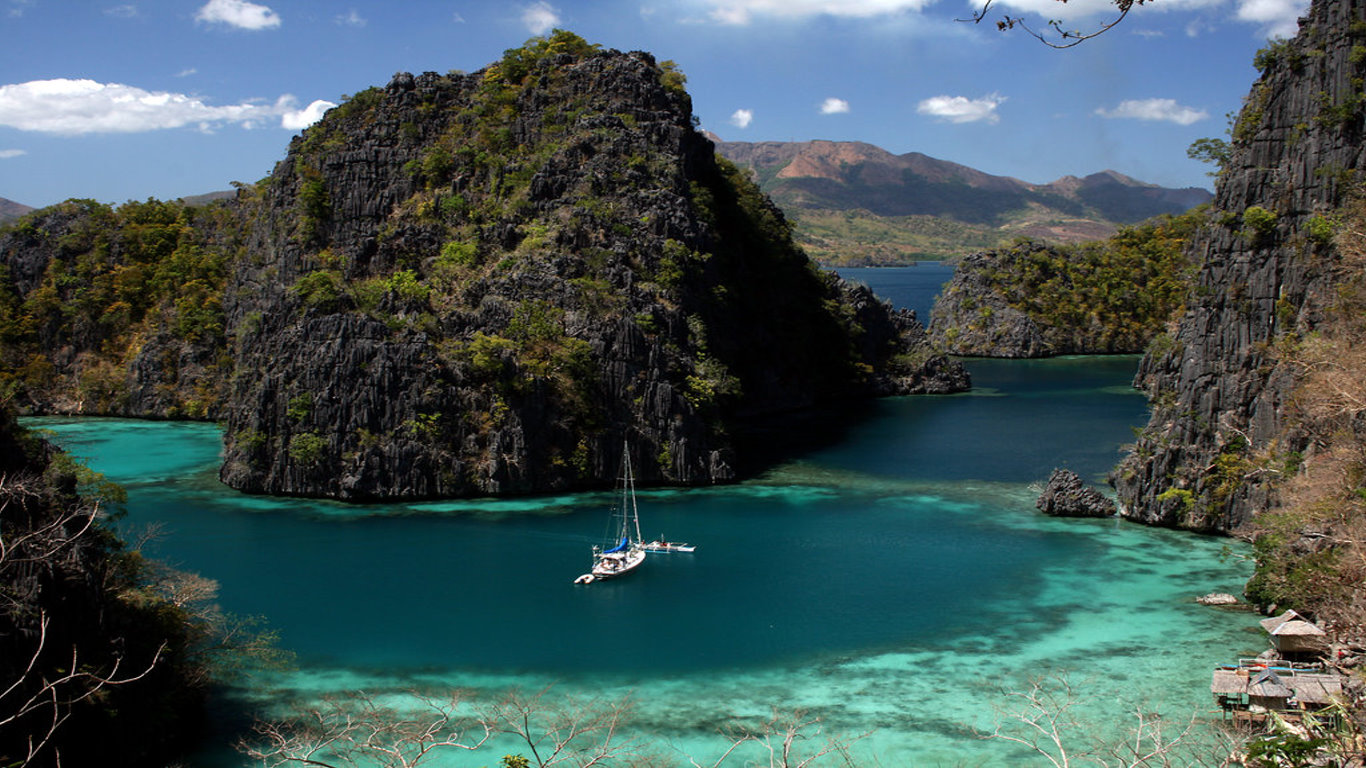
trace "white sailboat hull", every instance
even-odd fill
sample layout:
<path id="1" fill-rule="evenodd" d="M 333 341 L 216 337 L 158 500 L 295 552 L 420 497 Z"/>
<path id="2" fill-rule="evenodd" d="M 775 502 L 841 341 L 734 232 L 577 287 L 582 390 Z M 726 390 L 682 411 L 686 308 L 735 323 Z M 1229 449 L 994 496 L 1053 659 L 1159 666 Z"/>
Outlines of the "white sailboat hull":
<path id="1" fill-rule="evenodd" d="M 591 572 L 596 579 L 604 579 L 619 576 L 634 570 L 644 561 L 646 554 L 644 550 L 637 547 L 632 547 L 619 552 L 606 553 L 598 555 L 592 567 Z"/>

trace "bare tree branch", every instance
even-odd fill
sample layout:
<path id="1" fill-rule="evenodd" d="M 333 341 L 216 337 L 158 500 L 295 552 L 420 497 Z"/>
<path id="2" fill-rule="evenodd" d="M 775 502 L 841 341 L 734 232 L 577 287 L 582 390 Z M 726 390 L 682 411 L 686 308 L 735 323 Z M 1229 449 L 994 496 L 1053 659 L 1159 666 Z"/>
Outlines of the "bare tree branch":
<path id="1" fill-rule="evenodd" d="M 1057 49 L 1070 48 L 1103 34 L 1119 24 L 1135 5 L 1143 5 L 1147 0 L 1114 0 L 1118 15 L 1110 21 L 1102 23 L 1098 28 L 1090 32 L 1064 29 L 1060 20 L 1048 20 L 1047 25 L 1052 31 L 1051 35 L 1061 42 L 1056 42 L 1044 33 L 1036 30 L 1028 25 L 1023 18 L 1004 15 L 997 22 L 998 29 L 1004 31 L 1012 30 L 1018 27 L 1047 46 Z M 973 13 L 969 18 L 955 20 L 963 22 L 979 23 L 985 19 L 995 0 L 985 0 L 980 10 Z M 1058 0 L 1066 4 L 1068 0 Z"/>

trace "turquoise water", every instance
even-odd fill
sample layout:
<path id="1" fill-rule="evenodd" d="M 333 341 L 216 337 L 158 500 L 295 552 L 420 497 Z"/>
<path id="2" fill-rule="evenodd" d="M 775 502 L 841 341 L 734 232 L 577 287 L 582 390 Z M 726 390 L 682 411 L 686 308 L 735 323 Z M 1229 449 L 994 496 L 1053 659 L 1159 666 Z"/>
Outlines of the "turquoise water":
<path id="1" fill-rule="evenodd" d="M 339 690 L 402 691 L 417 686 L 460 686 L 479 699 L 555 684 L 555 696 L 633 697 L 636 729 L 685 766 L 689 755 L 713 759 L 726 744 L 715 728 L 728 718 L 803 708 L 823 718 L 829 733 L 870 734 L 855 745 L 860 763 L 888 765 L 1030 765 L 1029 755 L 972 733 L 991 726 L 1004 689 L 1021 689 L 1032 676 L 1064 670 L 1077 689 L 1085 736 L 1116 737 L 1131 705 L 1157 709 L 1176 720 L 1209 713 L 1209 669 L 1262 647 L 1252 614 L 1200 608 L 1192 598 L 1210 591 L 1238 592 L 1249 571 L 1245 560 L 1222 557 L 1230 542 L 1102 520 L 1052 520 L 1034 511 L 1035 484 L 1061 464 L 1098 483 L 1145 414 L 1143 399 L 1128 386 L 1136 357 L 968 362 L 977 388 L 972 394 L 884 400 L 835 443 L 731 488 L 643 491 L 639 500 L 644 530 L 698 544 L 696 555 L 654 555 L 631 577 L 585 587 L 572 585 L 603 531 L 612 498 L 605 494 L 367 506 L 242 496 L 216 483 L 219 431 L 212 425 L 102 420 L 35 420 L 130 492 L 126 527 L 158 523 L 166 530 L 154 554 L 219 581 L 225 610 L 266 617 L 298 659 L 298 669 L 255 679 L 232 700 L 240 707 L 287 708 Z M 438 765 L 492 765 L 511 746 L 503 744 Z M 240 765 L 222 736 L 196 764 Z"/>

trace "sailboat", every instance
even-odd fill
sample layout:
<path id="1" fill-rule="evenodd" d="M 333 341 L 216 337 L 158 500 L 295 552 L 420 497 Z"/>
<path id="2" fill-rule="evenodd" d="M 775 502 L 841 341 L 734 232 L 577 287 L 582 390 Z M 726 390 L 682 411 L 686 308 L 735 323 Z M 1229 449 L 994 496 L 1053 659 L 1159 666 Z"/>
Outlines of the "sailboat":
<path id="1" fill-rule="evenodd" d="M 575 579 L 575 583 L 587 584 L 597 580 L 620 576 L 633 570 L 643 563 L 646 553 L 640 531 L 633 476 L 628 445 L 623 451 L 622 475 L 619 479 L 621 486 L 621 494 L 612 518 L 616 523 L 614 536 L 609 540 L 610 548 L 605 546 L 593 546 L 593 564 L 589 573 L 584 574 Z"/>

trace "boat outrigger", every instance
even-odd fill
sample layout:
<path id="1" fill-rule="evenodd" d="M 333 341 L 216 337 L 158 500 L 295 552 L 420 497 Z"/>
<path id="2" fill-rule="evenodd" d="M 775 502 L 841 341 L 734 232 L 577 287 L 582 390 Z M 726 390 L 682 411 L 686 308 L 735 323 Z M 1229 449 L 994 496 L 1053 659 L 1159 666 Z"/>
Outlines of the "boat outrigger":
<path id="1" fill-rule="evenodd" d="M 697 547 L 683 542 L 672 542 L 662 538 L 643 544 L 643 548 L 646 552 L 663 553 L 693 553 Z"/>
<path id="2" fill-rule="evenodd" d="M 576 584 L 589 584 L 596 580 L 616 577 L 629 572 L 640 566 L 646 556 L 646 551 L 640 531 L 633 476 L 628 445 L 623 450 L 623 472 L 619 481 L 621 485 L 621 496 L 612 517 L 618 522 L 616 533 L 609 541 L 616 543 L 609 548 L 593 546 L 593 564 L 589 573 L 583 574 L 574 580 Z"/>

